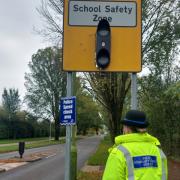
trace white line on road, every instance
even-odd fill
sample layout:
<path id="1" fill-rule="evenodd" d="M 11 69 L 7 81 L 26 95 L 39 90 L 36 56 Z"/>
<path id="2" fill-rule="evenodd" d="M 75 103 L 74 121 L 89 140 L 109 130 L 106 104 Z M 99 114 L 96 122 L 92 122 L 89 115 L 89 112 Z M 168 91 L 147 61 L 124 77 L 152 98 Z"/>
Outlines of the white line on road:
<path id="1" fill-rule="evenodd" d="M 49 156 L 45 157 L 48 158 L 52 157 L 56 155 L 56 154 L 56 153 Z"/>

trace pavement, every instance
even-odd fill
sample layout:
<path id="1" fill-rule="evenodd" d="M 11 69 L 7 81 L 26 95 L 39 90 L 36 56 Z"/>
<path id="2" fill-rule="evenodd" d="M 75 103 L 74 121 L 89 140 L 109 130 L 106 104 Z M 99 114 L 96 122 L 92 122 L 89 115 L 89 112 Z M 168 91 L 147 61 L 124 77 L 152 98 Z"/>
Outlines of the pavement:
<path id="1" fill-rule="evenodd" d="M 23 158 L 17 157 L 18 156 L 11 157 L 7 159 L 0 159 L 0 173 L 3 172 L 19 167 L 27 164 L 30 163 L 37 161 L 38 161 L 44 158 L 48 158 L 56 155 L 56 151 L 54 150 L 48 150 L 50 151 L 46 150 L 48 151 L 36 152 L 38 153 L 33 153 L 23 156 Z"/>
<path id="2" fill-rule="evenodd" d="M 36 162 L 32 163 L 27 162 L 27 164 L 16 168 L 14 168 L 3 173 L 0 173 L 0 179 L 5 180 L 57 180 L 64 179 L 65 167 L 65 161 L 66 151 L 65 144 L 57 144 L 59 145 L 54 145 L 46 147 L 27 149 L 24 154 L 24 157 L 29 154 L 40 153 L 46 152 L 50 152 L 51 153 L 41 158 L 43 159 Z M 92 136 L 94 137 L 89 137 L 83 138 L 77 141 L 77 148 L 78 152 L 77 161 L 77 169 L 80 170 L 85 164 L 87 160 L 90 156 L 92 154 L 95 152 L 102 137 L 100 136 Z M 14 152 L 10 153 L 0 154 L 0 159 L 10 159 L 16 156 L 19 160 L 19 156 L 18 152 Z"/>
<path id="3" fill-rule="evenodd" d="M 23 162 L 19 163 L 0 163 L 0 172 L 4 172 L 10 170 L 14 168 L 16 168 L 23 165 L 27 164 L 27 162 Z"/>
<path id="4" fill-rule="evenodd" d="M 19 155 L 17 151 L 15 152 L 0 154 L 0 158 L 1 162 L 0 163 L 4 163 L 6 167 L 2 166 L 0 166 L 0 168 L 3 167 L 3 171 L 7 171 L 3 173 L 0 173 L 0 179 L 7 180 L 43 180 L 55 180 L 64 179 L 65 167 L 65 159 L 66 151 L 65 144 L 57 144 L 59 145 L 54 145 L 46 147 L 36 148 L 32 149 L 28 149 L 26 150 L 22 159 L 19 158 Z M 102 137 L 98 136 L 93 136 L 95 137 L 89 137 L 83 138 L 77 141 L 77 148 L 78 152 L 77 161 L 77 169 L 80 170 L 85 164 L 89 156 L 95 152 Z M 35 158 L 41 158 L 36 162 L 32 163 L 33 161 L 29 162 L 28 161 L 28 159 L 32 160 L 33 159 L 34 161 L 33 156 Z M 89 167 L 89 171 L 90 169 L 94 169 L 93 172 L 94 172 L 95 168 Z M 20 163 L 25 162 L 28 164 L 25 165 Z M 11 165 L 13 166 L 10 166 L 11 170 L 7 167 L 7 166 Z M 9 164 L 7 163 L 13 163 L 11 164 L 7 165 Z M 17 164 L 12 164 L 14 163 L 19 163 Z M 4 162 L 1 161 L 3 160 Z M 97 170 L 99 169 L 98 167 Z"/>

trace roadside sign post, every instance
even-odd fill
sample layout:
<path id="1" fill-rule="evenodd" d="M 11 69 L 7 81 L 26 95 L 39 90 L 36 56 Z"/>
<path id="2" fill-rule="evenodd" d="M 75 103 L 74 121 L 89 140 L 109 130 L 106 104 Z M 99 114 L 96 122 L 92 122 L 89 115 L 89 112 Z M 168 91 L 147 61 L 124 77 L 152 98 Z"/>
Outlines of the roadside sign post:
<path id="1" fill-rule="evenodd" d="M 66 149 L 65 156 L 65 180 L 70 180 L 70 172 L 71 168 L 70 164 L 71 160 L 71 135 L 72 131 L 71 129 L 72 125 L 76 124 L 76 97 L 71 97 L 72 93 L 72 72 L 68 72 L 67 75 L 67 97 L 65 98 L 61 98 L 60 107 L 61 116 L 60 117 L 60 124 L 62 125 L 66 125 L 66 146 L 65 151 Z"/>
<path id="2" fill-rule="evenodd" d="M 72 96 L 72 72 L 128 72 L 132 73 L 131 80 L 131 109 L 137 109 L 137 77 L 136 73 L 141 71 L 142 67 L 141 53 L 142 51 L 142 15 L 141 0 L 123 0 L 125 1 L 115 0 L 110 1 L 102 0 L 64 0 L 63 31 L 63 70 L 67 72 L 67 97 Z M 71 133 L 71 125 L 66 123 L 66 146 L 65 169 L 65 180 L 70 180 L 70 165 Z M 100 31 L 100 36 L 97 35 Z"/>
<path id="3" fill-rule="evenodd" d="M 137 110 L 137 74 L 136 73 L 132 73 L 131 76 L 131 109 L 133 110 Z"/>

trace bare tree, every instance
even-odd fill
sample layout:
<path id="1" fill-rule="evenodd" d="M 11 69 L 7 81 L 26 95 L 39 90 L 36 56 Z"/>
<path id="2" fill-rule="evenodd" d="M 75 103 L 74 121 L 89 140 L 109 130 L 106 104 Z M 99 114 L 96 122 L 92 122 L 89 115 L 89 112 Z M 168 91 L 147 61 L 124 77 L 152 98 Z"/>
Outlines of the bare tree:
<path id="1" fill-rule="evenodd" d="M 44 37 L 44 39 L 49 41 L 54 42 L 52 43 L 59 46 L 60 44 L 61 46 L 62 32 L 63 32 L 62 28 L 63 16 L 62 18 L 63 12 L 63 0 L 42 0 L 41 3 L 41 5 L 37 10 L 41 17 L 44 23 L 44 27 L 41 29 L 35 29 L 36 33 L 37 32 Z"/>

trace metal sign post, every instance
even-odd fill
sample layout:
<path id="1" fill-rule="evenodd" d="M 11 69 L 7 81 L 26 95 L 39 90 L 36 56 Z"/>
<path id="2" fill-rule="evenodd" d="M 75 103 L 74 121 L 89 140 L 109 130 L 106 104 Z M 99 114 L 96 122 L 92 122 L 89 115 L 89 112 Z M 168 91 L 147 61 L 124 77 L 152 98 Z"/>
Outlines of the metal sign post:
<path id="1" fill-rule="evenodd" d="M 69 124 L 70 125 L 66 125 L 66 149 L 65 164 L 65 180 L 70 180 L 70 159 L 71 161 L 70 157 L 71 158 L 70 154 L 71 148 L 71 125 Z M 67 72 L 67 97 L 70 97 L 72 93 L 72 72 Z"/>
<path id="2" fill-rule="evenodd" d="M 99 0 L 94 1 L 90 0 L 64 0 L 63 31 L 63 70 L 68 72 L 67 75 L 67 97 L 72 96 L 72 72 L 97 72 L 102 71 L 109 72 L 132 72 L 131 101 L 131 109 L 137 109 L 137 95 L 136 72 L 140 72 L 142 67 L 141 57 L 142 47 L 142 4 L 141 0 L 122 1 L 116 0 L 103 1 Z M 111 46 L 108 50 L 111 54 L 111 58 L 104 58 L 104 50 L 100 57 L 104 60 L 108 59 L 104 66 L 102 61 L 95 59 L 96 46 L 95 47 L 97 26 L 102 19 L 105 19 L 108 23 L 111 29 Z M 70 180 L 70 166 L 71 154 L 70 156 L 71 148 L 71 123 L 67 123 L 70 116 L 69 113 L 64 120 L 64 124 L 66 124 L 66 149 L 65 170 L 65 180 Z M 109 42 L 104 41 L 101 44 L 104 48 Z M 98 64 L 100 68 L 96 68 Z M 81 38 L 77 35 L 80 34 Z M 109 57 L 106 54 L 105 57 Z"/>
<path id="3" fill-rule="evenodd" d="M 76 98 L 75 96 L 71 96 L 72 94 L 72 72 L 68 72 L 67 75 L 67 96 L 60 99 L 60 124 L 66 126 L 66 137 L 65 162 L 65 180 L 70 180 L 73 176 L 71 178 L 71 143 L 72 125 L 76 125 Z"/>
<path id="4" fill-rule="evenodd" d="M 136 73 L 132 73 L 131 76 L 131 108 L 132 110 L 136 110 L 137 108 L 137 74 Z"/>

